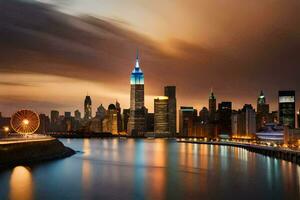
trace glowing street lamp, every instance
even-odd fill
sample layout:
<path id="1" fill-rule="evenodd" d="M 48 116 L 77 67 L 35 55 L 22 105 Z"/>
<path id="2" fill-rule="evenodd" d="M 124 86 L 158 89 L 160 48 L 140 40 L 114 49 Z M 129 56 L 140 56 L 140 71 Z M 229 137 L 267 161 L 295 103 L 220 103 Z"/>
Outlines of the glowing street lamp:
<path id="1" fill-rule="evenodd" d="M 5 126 L 6 127 L 3 127 L 4 132 L 7 133 L 10 131 L 9 127 Z"/>

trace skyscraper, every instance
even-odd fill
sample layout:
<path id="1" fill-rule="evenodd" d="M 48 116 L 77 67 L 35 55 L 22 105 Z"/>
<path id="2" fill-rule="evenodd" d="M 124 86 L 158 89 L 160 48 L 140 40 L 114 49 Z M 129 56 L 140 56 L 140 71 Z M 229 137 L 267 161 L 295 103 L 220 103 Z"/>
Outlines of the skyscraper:
<path id="1" fill-rule="evenodd" d="M 264 94 L 262 90 L 257 100 L 257 130 L 260 130 L 263 126 L 271 120 L 267 119 L 269 118 L 269 104 L 266 104 L 266 99 Z"/>
<path id="2" fill-rule="evenodd" d="M 227 137 L 231 135 L 231 130 L 232 132 L 231 126 L 231 122 L 232 106 L 232 102 L 222 102 L 218 104 L 218 120 L 219 134 L 221 137 L 223 136 Z"/>
<path id="3" fill-rule="evenodd" d="M 210 121 L 214 121 L 215 120 L 216 108 L 216 99 L 212 90 L 211 89 L 211 93 L 209 97 L 209 115 Z"/>
<path id="4" fill-rule="evenodd" d="M 81 114 L 79 110 L 78 109 L 74 111 L 75 120 L 79 120 L 77 121 L 81 120 Z"/>
<path id="5" fill-rule="evenodd" d="M 169 100 L 167 96 L 161 96 L 154 99 L 154 132 L 160 134 L 169 134 L 169 126 L 168 105 L 169 107 L 168 100 Z"/>
<path id="6" fill-rule="evenodd" d="M 139 65 L 139 58 L 138 53 L 137 51 L 136 62 L 135 66 L 131 74 L 130 81 L 131 86 L 130 99 L 130 115 L 128 125 L 128 135 L 132 136 L 136 136 L 141 135 L 144 133 L 145 129 L 145 117 L 144 96 L 144 75 Z"/>
<path id="7" fill-rule="evenodd" d="M 114 104 L 110 104 L 108 107 L 106 115 L 102 123 L 103 128 L 103 132 L 109 132 L 115 135 L 118 134 L 118 127 L 117 110 L 115 105 Z"/>
<path id="8" fill-rule="evenodd" d="M 84 120 L 88 120 L 92 119 L 92 103 L 91 98 L 90 96 L 86 96 L 84 103 Z"/>
<path id="9" fill-rule="evenodd" d="M 116 103 L 117 117 L 118 131 L 119 132 L 123 131 L 122 130 L 122 121 L 121 108 L 120 104 L 116 99 Z"/>
<path id="10" fill-rule="evenodd" d="M 50 128 L 51 126 L 50 130 L 54 132 L 59 130 L 60 121 L 59 116 L 59 111 L 55 110 L 51 110 L 51 115 L 50 113 L 51 117 L 50 115 L 51 120 L 50 123 Z"/>
<path id="11" fill-rule="evenodd" d="M 254 137 L 256 132 L 256 114 L 251 104 L 245 104 L 243 108 L 243 109 L 240 110 L 236 112 L 232 113 L 232 131 L 233 137 L 241 138 L 250 137 Z"/>
<path id="12" fill-rule="evenodd" d="M 166 86 L 165 89 L 165 93 L 164 95 L 168 97 L 168 107 L 169 129 L 170 133 L 172 136 L 176 136 L 177 122 L 177 109 L 176 92 L 176 86 Z"/>
<path id="13" fill-rule="evenodd" d="M 193 107 L 189 107 L 181 106 L 179 112 L 179 135 L 183 137 L 193 136 L 193 132 L 194 120 L 196 119 L 197 115 L 197 109 L 196 111 Z"/>
<path id="14" fill-rule="evenodd" d="M 278 95 L 279 105 L 279 123 L 282 125 L 286 125 L 290 127 L 291 128 L 295 128 L 295 91 L 291 91 L 279 91 Z"/>

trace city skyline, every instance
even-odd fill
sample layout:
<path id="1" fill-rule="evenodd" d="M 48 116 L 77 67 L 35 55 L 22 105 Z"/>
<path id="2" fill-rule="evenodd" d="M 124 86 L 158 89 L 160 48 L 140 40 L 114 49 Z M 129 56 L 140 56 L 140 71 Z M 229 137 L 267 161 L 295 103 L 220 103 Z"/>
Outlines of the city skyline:
<path id="1" fill-rule="evenodd" d="M 216 43 L 213 47 L 183 33 L 174 41 L 174 35 L 167 32 L 160 36 L 148 30 L 138 31 L 141 22 L 133 22 L 125 17 L 123 22 L 114 19 L 109 11 L 96 15 L 88 9 L 83 10 L 86 17 L 63 9 L 64 5 L 56 2 L 59 7 L 51 7 L 47 5 L 41 5 L 35 1 L 20 2 L 15 1 L 1 2 L 1 16 L 0 63 L 1 80 L 0 85 L 1 96 L 0 103 L 0 110 L 6 115 L 25 107 L 41 113 L 48 113 L 52 108 L 61 112 L 68 111 L 83 110 L 82 99 L 88 91 L 93 100 L 93 111 L 101 104 L 108 105 L 117 99 L 121 104 L 122 108 L 129 108 L 129 98 L 128 75 L 134 64 L 135 49 L 139 47 L 141 54 L 141 64 L 146 75 L 145 84 L 145 103 L 148 109 L 153 112 L 153 98 L 163 94 L 163 85 L 177 85 L 177 108 L 182 105 L 192 106 L 198 109 L 206 106 L 210 88 L 213 87 L 218 101 L 232 101 L 234 109 L 239 109 L 246 103 L 255 105 L 258 92 L 263 89 L 271 110 L 277 110 L 277 90 L 300 90 L 297 80 L 299 61 L 297 54 L 300 44 L 296 36 L 299 32 L 296 19 L 299 14 L 296 10 L 299 6 L 298 2 L 287 4 L 277 1 L 267 9 L 269 3 L 257 3 L 265 8 L 270 12 L 265 12 L 263 23 L 258 25 L 264 27 L 259 33 L 248 30 L 259 15 L 240 16 L 246 23 L 238 23 L 238 30 L 233 29 L 231 33 L 218 32 L 212 28 L 224 28 L 223 23 L 217 23 L 212 27 L 206 29 L 217 34 L 224 33 L 223 41 L 215 41 L 216 37 L 206 40 L 210 43 Z M 224 8 L 224 14 L 229 12 L 230 8 L 241 12 L 246 6 L 234 1 Z M 249 3 L 251 14 L 258 8 L 254 3 Z M 199 38 L 206 38 L 210 34 L 194 32 Z M 225 23 L 238 21 L 231 14 Z M 34 16 L 39 16 L 39 20 L 28 20 L 24 21 L 24 17 L 30 19 Z M 138 7 L 142 6 L 138 2 L 130 1 L 126 7 L 135 3 Z M 166 5 L 159 10 L 154 6 L 158 13 L 165 11 Z M 232 40 L 239 35 L 240 45 Z M 213 3 L 205 6 L 210 8 L 214 7 Z M 199 28 L 209 26 L 204 22 L 207 26 L 198 24 Z M 166 16 L 173 16 L 172 13 L 166 12 Z M 76 9 L 67 4 L 69 10 Z M 168 44 L 160 40 L 173 41 Z M 53 3 L 55 1 L 39 1 Z M 179 8 L 181 3 L 174 5 Z M 21 7 L 23 12 L 17 12 Z M 188 28 L 182 31 L 190 32 Z M 57 29 L 50 30 L 50 26 Z M 197 24 L 193 19 L 193 25 Z M 216 16 L 214 11 L 211 15 Z M 75 30 L 77 35 L 72 34 Z M 14 23 L 16 27 L 10 25 Z M 18 27 L 21 22 L 22 26 Z"/>

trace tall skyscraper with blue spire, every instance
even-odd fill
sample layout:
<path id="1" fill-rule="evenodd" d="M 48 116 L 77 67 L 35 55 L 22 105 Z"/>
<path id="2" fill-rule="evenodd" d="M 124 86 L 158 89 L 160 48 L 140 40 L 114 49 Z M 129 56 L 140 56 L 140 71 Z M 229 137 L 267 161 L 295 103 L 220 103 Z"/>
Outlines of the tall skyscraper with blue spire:
<path id="1" fill-rule="evenodd" d="M 144 75 L 139 65 L 139 55 L 137 50 L 136 62 L 135 66 L 131 74 L 130 79 L 131 90 L 130 97 L 130 114 L 128 124 L 128 135 L 133 136 L 137 136 L 142 135 L 145 131 L 145 123 L 146 109 L 144 106 Z"/>

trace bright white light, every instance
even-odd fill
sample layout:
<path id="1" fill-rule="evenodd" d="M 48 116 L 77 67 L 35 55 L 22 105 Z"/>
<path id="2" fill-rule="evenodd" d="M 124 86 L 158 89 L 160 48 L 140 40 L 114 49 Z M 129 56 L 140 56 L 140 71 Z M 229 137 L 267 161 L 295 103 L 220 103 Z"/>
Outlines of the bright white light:
<path id="1" fill-rule="evenodd" d="M 27 119 L 25 119 L 21 122 L 25 125 L 28 125 L 29 124 L 29 120 Z"/>

